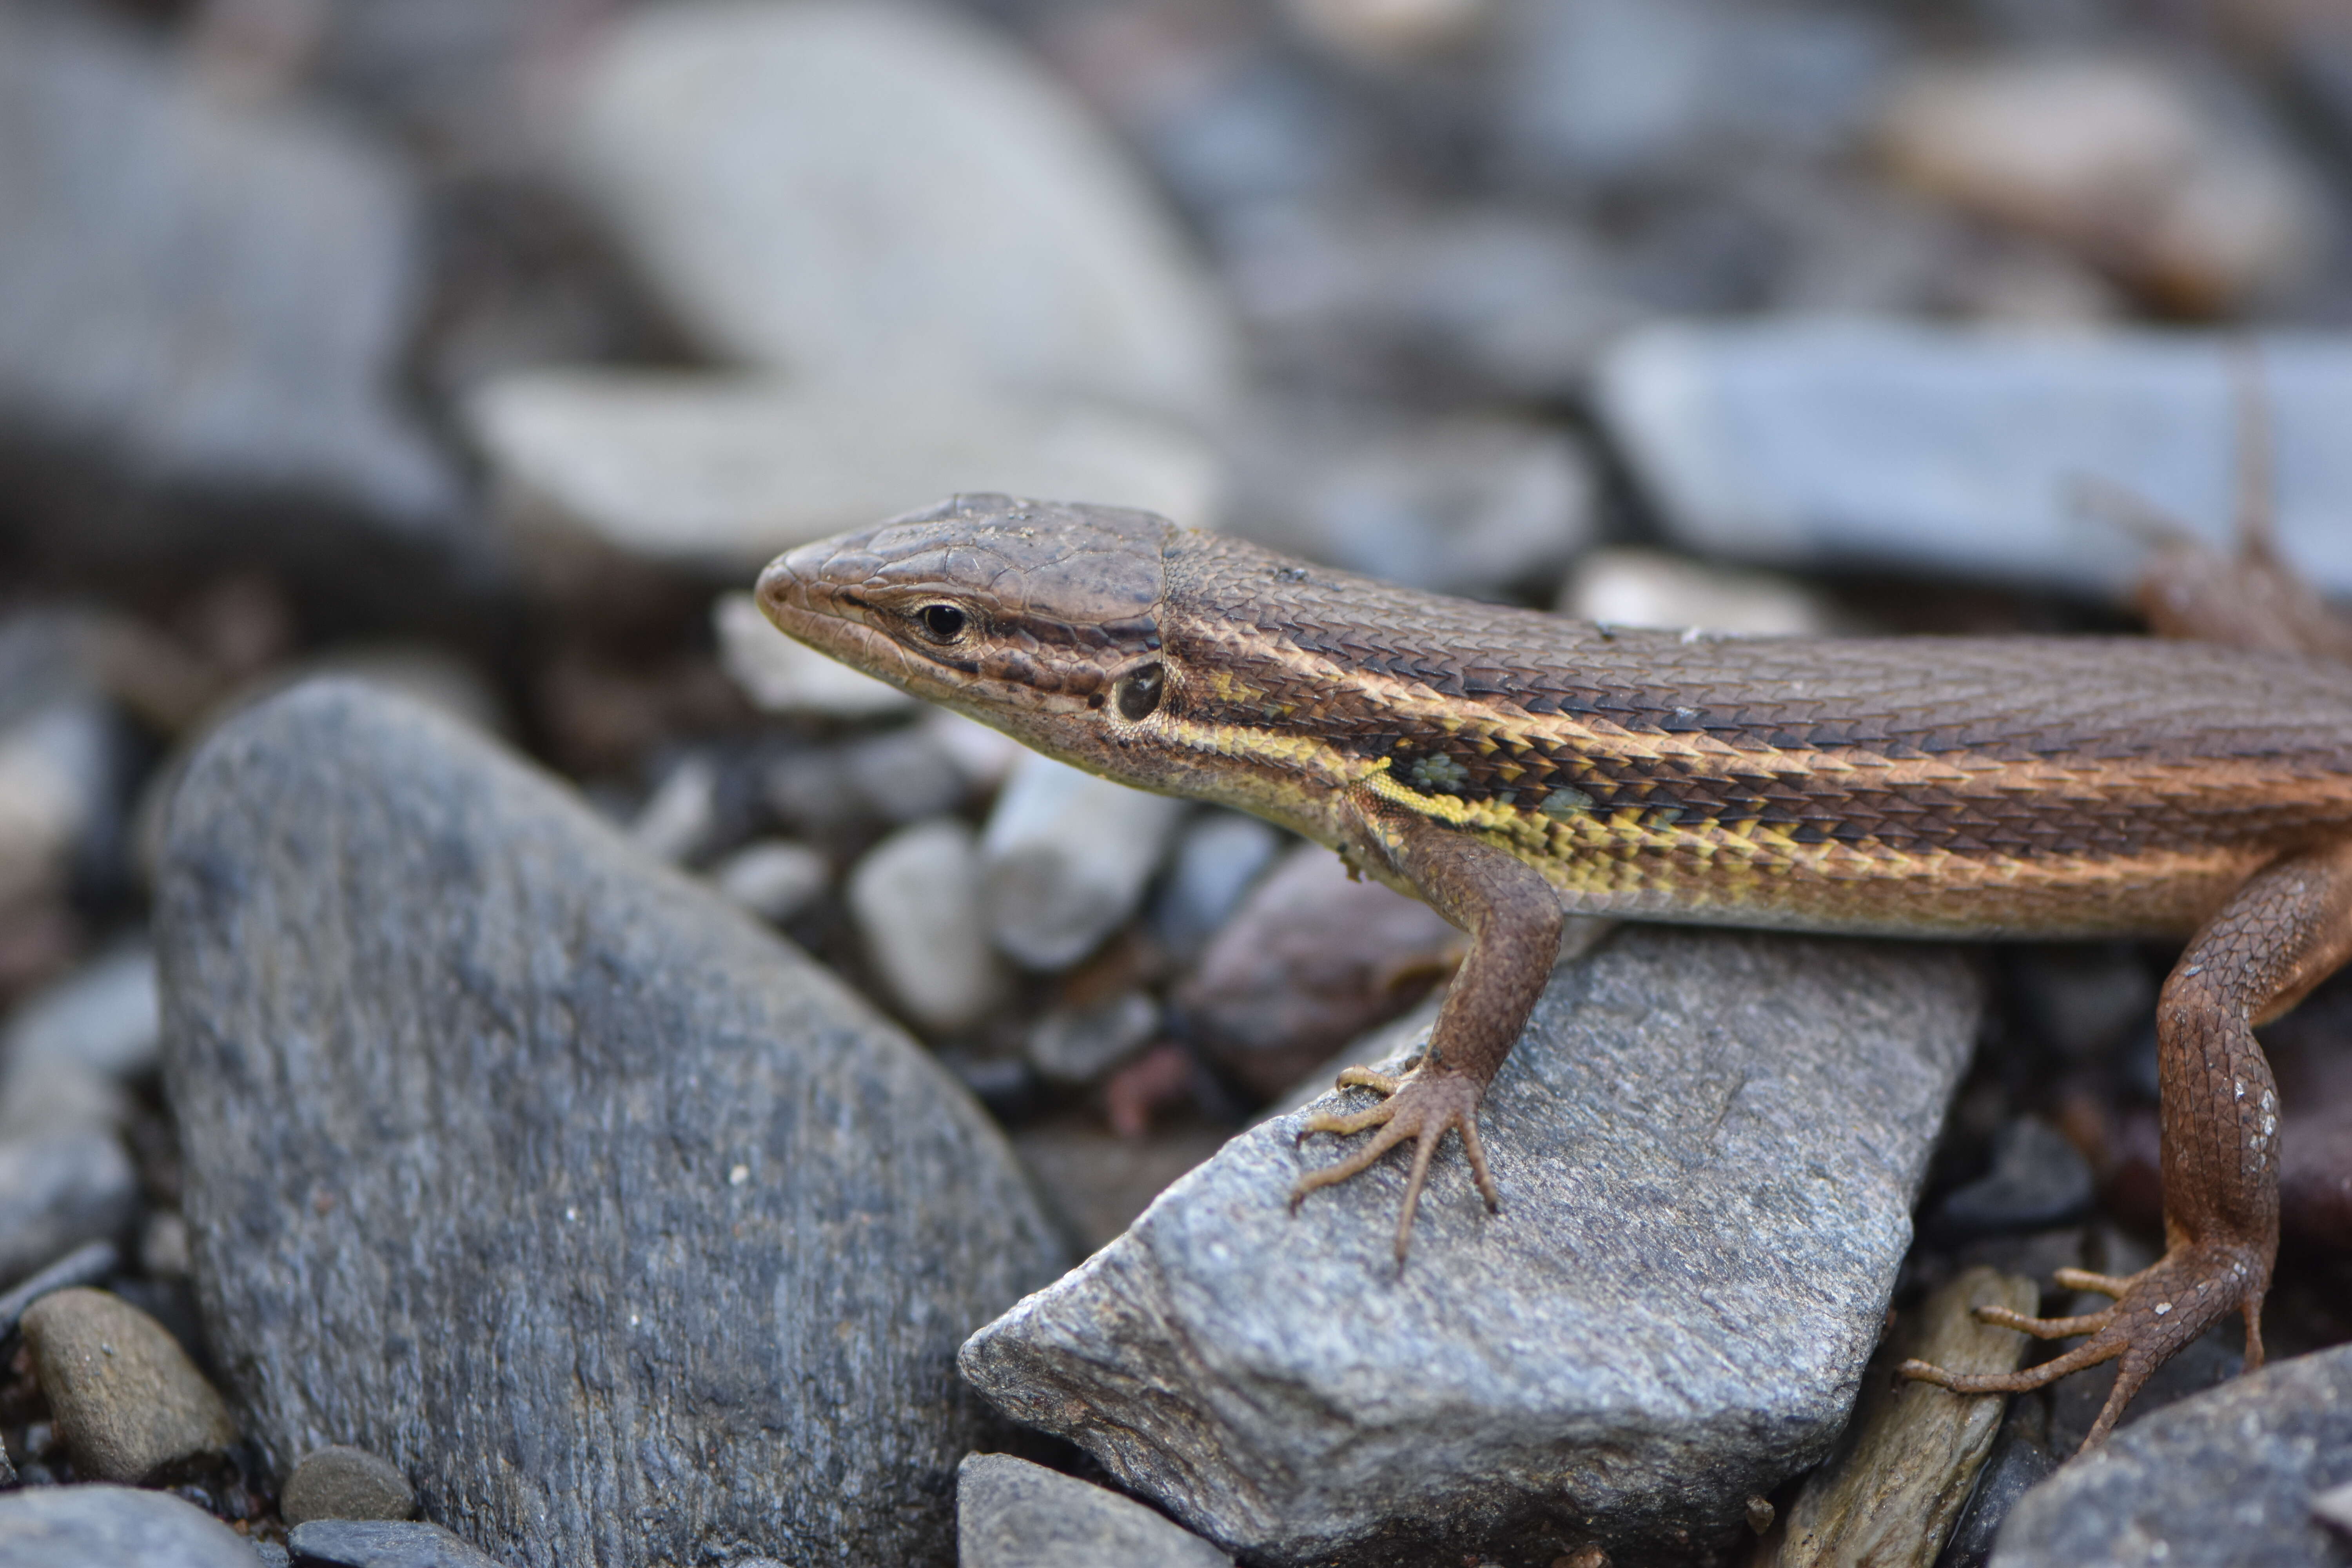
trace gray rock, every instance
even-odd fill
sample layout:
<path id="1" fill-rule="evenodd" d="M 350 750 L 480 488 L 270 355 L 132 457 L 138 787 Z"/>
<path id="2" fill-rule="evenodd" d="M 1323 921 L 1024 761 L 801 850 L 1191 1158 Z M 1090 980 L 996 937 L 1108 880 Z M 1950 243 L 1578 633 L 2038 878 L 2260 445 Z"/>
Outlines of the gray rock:
<path id="1" fill-rule="evenodd" d="M 2120 1568 L 2161 1563 L 2171 1568 L 2293 1568 L 2352 1563 L 2352 1545 L 2313 1515 L 2316 1497 L 2352 1479 L 2352 1345 L 2280 1362 L 2156 1412 L 2067 1466 L 2017 1503 L 1995 1546 L 1993 1568 Z"/>
<path id="2" fill-rule="evenodd" d="M 1437 592 L 1489 595 L 1535 583 L 1548 588 L 1593 532 L 1595 487 L 1583 449 L 1562 430 L 1491 416 L 1460 417 L 1415 425 L 1366 416 L 1321 419 L 1277 414 L 1248 423 L 1255 437 L 1244 471 L 1247 487 L 1236 503 L 1235 529 L 1276 548 L 1387 580 Z"/>
<path id="3" fill-rule="evenodd" d="M 59 892 L 77 859 L 115 827 L 120 760 L 112 718 L 102 701 L 86 698 L 61 698 L 0 730 L 0 907 Z"/>
<path id="4" fill-rule="evenodd" d="M 421 1522 L 379 1521 L 319 1520 L 295 1525 L 288 1540 L 295 1568 L 503 1568 L 493 1558 L 441 1526 Z"/>
<path id="5" fill-rule="evenodd" d="M 1183 830 L 1151 910 L 1152 927 L 1160 942 L 1180 958 L 1190 958 L 1231 918 L 1259 878 L 1272 866 L 1285 843 L 1284 835 L 1265 822 L 1230 811 L 1213 810 L 1202 814 Z"/>
<path id="6" fill-rule="evenodd" d="M 871 824 L 907 825 L 958 809 L 973 788 L 974 779 L 937 725 L 919 722 L 839 744 L 790 752 L 767 768 L 761 785 L 762 796 L 776 815 L 810 837 L 821 840 L 846 836 L 844 829 Z"/>
<path id="7" fill-rule="evenodd" d="M 110 1242 L 89 1242 L 22 1281 L 0 1296 L 0 1338 L 14 1331 L 26 1310 L 41 1298 L 56 1290 L 94 1283 L 114 1270 L 120 1260 L 119 1251 Z"/>
<path id="8" fill-rule="evenodd" d="M 65 1444 L 79 1477 L 134 1484 L 161 1480 L 181 1467 L 223 1455 L 237 1436 L 237 1426 L 226 1404 L 167 1330 L 146 1312 L 105 1291 L 74 1287 L 45 1295 L 24 1312 L 22 1331 L 58 1436 Z"/>
<path id="9" fill-rule="evenodd" d="M 0 1142 L 0 1283 L 13 1283 L 82 1244 L 113 1238 L 128 1228 L 137 1207 L 136 1174 L 117 1137 L 110 1131 L 86 1127 Z"/>
<path id="10" fill-rule="evenodd" d="M 0 168 L 0 206 L 13 215 L 0 253 L 0 402 L 21 438 L 101 453 L 114 479 L 205 499 L 271 494 L 326 501 L 373 518 L 396 534 L 421 531 L 447 515 L 458 493 L 446 464 L 392 409 L 385 395 L 408 328 L 416 278 L 418 217 L 407 176 L 384 152 L 317 113 L 289 106 L 241 103 L 130 33 L 59 7 L 11 7 L 0 20 L 0 100 L 8 103 L 11 155 Z M 69 512 L 77 531 L 102 535 L 110 521 L 79 507 Z M 152 518 L 112 544 L 153 550 Z"/>
<path id="11" fill-rule="evenodd" d="M 2021 1117 L 2004 1125 L 1995 1136 L 1991 1168 L 1985 1174 L 1948 1194 L 1938 1206 L 1937 1217 L 1953 1230 L 1967 1233 L 2041 1229 L 2080 1216 L 2093 1200 L 2095 1181 L 2085 1159 L 2054 1127 L 2036 1117 Z"/>
<path id="12" fill-rule="evenodd" d="M 689 753 L 676 760 L 630 821 L 627 833 L 637 847 L 655 858 L 671 864 L 682 864 L 699 854 L 718 828 L 718 768 L 708 755 Z"/>
<path id="13" fill-rule="evenodd" d="M 1064 970 L 1094 951 L 1135 912 L 1186 811 L 1184 802 L 1126 787 L 1034 753 L 1021 759 L 991 811 L 980 845 L 985 871 L 982 894 L 989 931 L 999 950 L 1032 971 Z"/>
<path id="14" fill-rule="evenodd" d="M 412 1519 L 417 1510 L 415 1497 L 401 1469 L 380 1456 L 364 1449 L 345 1446 L 329 1446 L 307 1455 L 296 1467 L 280 1491 L 279 1513 L 289 1526 L 318 1520 L 368 1521 L 400 1521 Z"/>
<path id="15" fill-rule="evenodd" d="M 465 406 L 468 428 L 501 481 L 507 514 L 527 552 L 558 563 L 586 546 L 714 581 L 743 582 L 782 550 L 970 489 L 1045 496 L 1077 495 L 1154 510 L 1196 526 L 1213 526 L 1219 513 L 1220 465 L 1202 441 L 1164 419 L 1070 400 L 924 390 L 934 383 L 885 386 L 756 377 L 578 369 L 523 373 L 488 384 Z"/>
<path id="16" fill-rule="evenodd" d="M 1086 1004 L 1058 1005 L 1041 1016 L 1031 1029 L 1024 1047 L 1027 1058 L 1047 1080 L 1071 1084 L 1090 1083 L 1153 1038 L 1160 1021 L 1160 1008 L 1145 992 L 1129 988 Z"/>
<path id="17" fill-rule="evenodd" d="M 34 1059 L 67 1059 L 118 1079 L 151 1070 L 156 1063 L 159 1028 L 156 973 L 152 950 L 143 939 L 133 939 L 107 951 L 71 975 L 21 1003 L 0 1037 L 0 1061 L 11 1069 Z"/>
<path id="18" fill-rule="evenodd" d="M 263 1541 L 253 1542 L 254 1549 L 264 1568 L 291 1568 L 292 1559 L 289 1550 L 282 1543 Z"/>
<path id="19" fill-rule="evenodd" d="M 1213 419 L 1229 401 L 1238 356 L 1233 332 L 1170 218 L 1068 91 L 992 36 L 947 12 L 855 0 L 798 4 L 691 4 L 637 14 L 612 28 L 584 69 L 570 153 L 583 182 L 683 320 L 716 350 L 817 379 L 890 389 L 964 385 L 1069 395 Z"/>
<path id="20" fill-rule="evenodd" d="M 950 1030 L 974 1024 L 1005 996 L 1004 976 L 988 943 L 980 897 L 981 867 L 975 837 L 960 820 L 942 818 L 906 827 L 875 846 L 852 869 L 846 886 L 847 904 L 876 968 L 907 1014 L 931 1029 Z"/>
<path id="21" fill-rule="evenodd" d="M 1350 1039 L 1404 1011 L 1446 973 L 1462 950 L 1463 936 L 1430 906 L 1369 879 L 1353 879 L 1337 855 L 1317 845 L 1297 847 L 1254 887 L 1179 986 L 1171 1001 L 1194 1038 L 1210 1057 L 1262 1096 L 1278 1093 Z"/>
<path id="22" fill-rule="evenodd" d="M 1223 1546 L 1266 1563 L 1422 1563 L 1452 1552 L 1503 1549 L 1534 1562 L 1595 1542 L 1624 1562 L 1698 1555 L 1745 1518 L 1747 1501 L 1821 1457 L 1845 1420 L 1909 1237 L 1908 1210 L 1975 1028 L 1979 988 L 1957 956 L 1927 948 L 1634 928 L 1559 973 L 1484 1106 L 1481 1127 L 1505 1199 L 1497 1218 L 1478 1205 L 1456 1144 L 1439 1158 L 1402 1273 L 1391 1255 L 1402 1160 L 1287 1211 L 1297 1177 L 1339 1156 L 1332 1139 L 1294 1146 L 1295 1117 L 1255 1128 L 1168 1191 L 1123 1237 L 971 1339 L 960 1358 L 968 1379 L 1012 1415 L 1078 1442 L 1130 1487 Z"/>
<path id="23" fill-rule="evenodd" d="M 0 1494 L 0 1568 L 256 1568 L 254 1546 L 200 1509 L 170 1494 L 109 1485 L 75 1485 L 36 1488 Z"/>
<path id="24" fill-rule="evenodd" d="M 789 920 L 824 892 L 832 880 L 827 858 L 807 845 L 790 840 L 772 839 L 751 843 L 733 852 L 712 868 L 711 879 L 718 889 L 732 901 L 773 923 Z"/>
<path id="25" fill-rule="evenodd" d="M 399 1465 L 433 1513 L 460 1520 L 497 1556 L 628 1567 L 758 1550 L 846 1564 L 898 1564 L 947 1554 L 952 1464 L 989 1426 L 953 1379 L 952 1348 L 971 1325 L 1053 1274 L 1058 1252 L 999 1134 L 924 1055 L 810 961 L 708 890 L 650 862 L 574 797 L 478 736 L 412 704 L 348 683 L 302 687 L 233 720 L 195 755 L 175 801 L 157 897 L 167 1089 L 180 1121 L 199 1300 L 214 1344 L 272 1465 L 334 1440 L 363 1446 Z"/>
<path id="26" fill-rule="evenodd" d="M 1097 1568 L 1114 1563 L 1125 1568 L 1232 1568 L 1232 1557 L 1129 1499 L 1010 1455 L 976 1453 L 965 1458 L 958 1472 L 959 1568 Z"/>
<path id="27" fill-rule="evenodd" d="M 1750 6 L 1709 0 L 1555 0 L 1510 7 L 1503 50 L 1501 128 L 1506 153 L 1521 176 L 1549 184 L 1651 180 L 1707 173 L 1728 156 L 1751 163 L 1761 154 L 1818 154 L 1839 147 L 1865 128 L 1881 86 L 1880 72 L 1895 43 L 1885 26 L 1863 14 L 1792 6 Z"/>
<path id="28" fill-rule="evenodd" d="M 787 637 L 767 619 L 750 593 L 722 595 L 713 606 L 713 623 L 722 666 L 740 689 L 762 712 L 800 713 L 855 719 L 907 711 L 919 705 L 915 698 Z"/>
<path id="29" fill-rule="evenodd" d="M 78 1061 L 46 1056 L 8 1063 L 0 1071 L 0 1144 L 49 1142 L 79 1130 L 112 1135 L 131 1121 L 131 1097 L 116 1081 Z"/>
<path id="30" fill-rule="evenodd" d="M 2136 581 L 2148 546 L 2116 521 L 2083 513 L 2077 496 L 2085 479 L 2126 487 L 2196 534 L 2229 548 L 2237 479 L 2236 339 L 2172 332 L 2029 336 L 1893 322 L 1781 321 L 1750 326 L 1653 328 L 1612 352 L 1599 383 L 1603 416 L 1675 538 L 1696 550 L 1782 564 L 1894 568 L 2112 595 Z M 2352 593 L 2352 451 L 2339 437 L 2342 385 L 2352 374 L 2352 336 L 2309 332 L 2263 338 L 2260 363 L 2276 458 L 2277 523 L 2284 552 L 2324 591 Z"/>

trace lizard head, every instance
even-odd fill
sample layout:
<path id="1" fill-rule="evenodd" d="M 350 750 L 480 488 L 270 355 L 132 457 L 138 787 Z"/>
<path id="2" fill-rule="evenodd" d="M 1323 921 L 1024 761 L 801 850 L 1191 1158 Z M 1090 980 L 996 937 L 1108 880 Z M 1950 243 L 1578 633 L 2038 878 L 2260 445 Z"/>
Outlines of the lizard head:
<path id="1" fill-rule="evenodd" d="M 1151 784 L 1149 749 L 1134 745 L 1159 710 L 1168 685 L 1159 618 L 1166 585 L 1165 549 L 1186 531 L 1150 512 L 966 494 L 880 525 L 798 547 L 769 564 L 759 580 L 757 597 L 764 612 L 784 633 L 911 694 L 961 710 L 1049 754 L 1132 783 Z"/>

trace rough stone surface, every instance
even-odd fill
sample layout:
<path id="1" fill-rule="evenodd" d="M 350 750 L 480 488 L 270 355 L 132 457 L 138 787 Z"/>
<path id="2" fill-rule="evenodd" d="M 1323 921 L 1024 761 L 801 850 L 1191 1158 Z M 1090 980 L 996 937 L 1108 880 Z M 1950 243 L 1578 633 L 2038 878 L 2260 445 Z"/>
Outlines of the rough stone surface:
<path id="1" fill-rule="evenodd" d="M 376 1454 L 349 1446 L 329 1446 L 306 1456 L 296 1467 L 280 1491 L 279 1514 L 291 1526 L 316 1520 L 396 1521 L 413 1518 L 416 1506 L 415 1494 L 398 1468 Z"/>
<path id="2" fill-rule="evenodd" d="M 708 0 L 640 13 L 612 30 L 584 73 L 572 153 L 582 178 L 684 320 L 716 349 L 804 375 L 890 388 L 961 384 L 1080 395 L 1207 419 L 1229 400 L 1237 356 L 1233 332 L 1169 216 L 1065 87 L 982 29 L 944 11 L 859 0 L 778 5 L 751 0 Z"/>
<path id="3" fill-rule="evenodd" d="M 509 489 L 509 514 L 530 544 L 558 545 L 548 532 L 592 541 L 635 559 L 740 582 L 788 547 L 912 510 L 958 491 L 996 490 L 1013 495 L 1075 496 L 1157 511 L 1192 526 L 1213 526 L 1218 515 L 1218 463 L 1200 439 L 1161 419 L 1076 403 L 994 395 L 942 395 L 903 385 L 877 389 L 753 377 L 578 369 L 525 373 L 487 385 L 467 405 L 468 426 Z"/>
<path id="4" fill-rule="evenodd" d="M 2332 1531 L 2311 1511 L 2316 1497 L 2352 1479 L 2352 1345 L 2285 1360 L 2164 1408 L 2116 1433 L 2101 1448 L 2069 1464 L 2019 1502 L 1997 1540 L 1992 1568 L 2340 1568 L 2352 1563 L 2352 1542 Z"/>
<path id="5" fill-rule="evenodd" d="M 167 1330 L 144 1311 L 105 1291 L 74 1287 L 46 1295 L 25 1312 L 22 1330 L 56 1426 L 79 1476 L 91 1479 L 139 1484 L 166 1478 L 173 1468 L 224 1453 L 236 1439 L 238 1428 L 225 1402 Z"/>
<path id="6" fill-rule="evenodd" d="M 289 107 L 242 104 L 122 31 L 58 7 L 12 7 L 0 16 L 0 85 L 10 156 L 0 163 L 0 207 L 12 215 L 0 253 L 0 401 L 24 430 L 105 451 L 123 479 L 215 494 L 261 490 L 329 500 L 409 528 L 442 516 L 457 494 L 446 466 L 392 410 L 385 394 L 410 317 L 416 260 L 415 201 L 404 173 L 382 152 L 320 114 Z"/>
<path id="7" fill-rule="evenodd" d="M 157 896 L 167 1088 L 181 1123 L 198 1296 L 214 1348 L 275 1467 L 332 1440 L 367 1447 L 413 1479 L 424 1511 L 518 1563 L 630 1565 L 765 1554 L 846 1565 L 940 1563 L 950 1554 L 952 1465 L 989 1427 L 950 1365 L 959 1338 L 1055 1269 L 1057 1247 L 997 1132 L 928 1058 L 811 962 L 707 889 L 651 863 L 574 797 L 474 734 L 417 706 L 348 682 L 317 682 L 239 715 L 198 752 L 174 801 Z"/>
<path id="8" fill-rule="evenodd" d="M 1794 565 L 1883 566 L 2111 595 L 2131 584 L 2147 558 L 2147 544 L 2115 521 L 2084 514 L 2077 496 L 2085 479 L 2125 487 L 2207 541 L 2228 546 L 2235 509 L 2239 415 L 2235 339 L 2179 333 L 2025 336 L 1908 324 L 1789 321 L 1748 327 L 1663 327 L 1634 335 L 1612 354 L 1600 383 L 1603 414 L 1673 534 L 1699 552 Z M 2340 439 L 2341 387 L 2352 372 L 2352 336 L 2311 332 L 2263 337 L 2259 359 L 2275 456 L 2277 521 L 2284 553 L 2322 590 L 2352 593 L 2352 446 Z"/>
<path id="9" fill-rule="evenodd" d="M 81 1244 L 112 1238 L 129 1226 L 137 1205 L 135 1172 L 112 1131 L 84 1127 L 48 1135 L 0 1141 L 0 1285 L 10 1284 Z"/>
<path id="10" fill-rule="evenodd" d="M 1114 1563 L 1124 1568 L 1232 1568 L 1232 1557 L 1143 1506 L 1096 1486 L 1010 1455 L 973 1454 L 964 1458 L 958 1475 L 959 1568 L 1098 1568 Z"/>
<path id="11" fill-rule="evenodd" d="M 169 1494 L 108 1485 L 75 1485 L 36 1488 L 0 1494 L 0 1568 L 256 1568 L 255 1547 L 199 1508 Z"/>
<path id="12" fill-rule="evenodd" d="M 505 1568 L 502 1564 L 445 1528 L 429 1523 L 379 1521 L 320 1520 L 296 1525 L 288 1539 L 296 1568 Z"/>
<path id="13" fill-rule="evenodd" d="M 1975 1027 L 1979 987 L 1959 959 L 1938 949 L 1632 928 L 1559 973 L 1482 1110 L 1482 1131 L 1505 1199 L 1499 1217 L 1486 1215 L 1455 1144 L 1439 1157 L 1402 1273 L 1391 1251 L 1405 1170 L 1401 1159 L 1287 1212 L 1292 1183 L 1341 1152 L 1328 1137 L 1294 1146 L 1295 1116 L 1261 1125 L 1172 1187 L 1118 1241 L 973 1337 L 961 1356 L 967 1377 L 1013 1415 L 1080 1442 L 1121 1480 L 1220 1544 L 1265 1563 L 1422 1563 L 1475 1549 L 1537 1564 L 1597 1540 L 1622 1564 L 1696 1555 L 1744 1519 L 1746 1500 L 1820 1458 L 1844 1421 L 1910 1236 L 1908 1210 Z"/>

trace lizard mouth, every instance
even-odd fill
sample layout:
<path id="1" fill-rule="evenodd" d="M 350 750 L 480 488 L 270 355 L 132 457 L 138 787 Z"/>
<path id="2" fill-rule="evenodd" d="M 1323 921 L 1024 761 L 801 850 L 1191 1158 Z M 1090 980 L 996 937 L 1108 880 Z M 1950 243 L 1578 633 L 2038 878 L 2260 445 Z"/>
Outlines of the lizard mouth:
<path id="1" fill-rule="evenodd" d="M 827 569 L 858 542 L 857 538 L 827 540 L 798 547 L 775 559 L 761 574 L 755 590 L 756 600 L 771 622 L 785 634 L 837 660 L 924 699 L 940 700 L 954 694 L 945 672 L 927 660 L 918 659 L 867 619 L 868 608 L 857 588 L 838 581 Z"/>

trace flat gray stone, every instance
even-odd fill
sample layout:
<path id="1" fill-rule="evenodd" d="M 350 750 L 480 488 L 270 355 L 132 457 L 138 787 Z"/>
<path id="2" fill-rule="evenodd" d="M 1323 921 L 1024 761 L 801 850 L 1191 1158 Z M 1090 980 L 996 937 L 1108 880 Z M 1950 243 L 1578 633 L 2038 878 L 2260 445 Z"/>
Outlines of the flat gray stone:
<path id="1" fill-rule="evenodd" d="M 2019 1501 L 1996 1541 L 1991 1568 L 2343 1568 L 2352 1564 L 2352 1540 L 2330 1529 L 2314 1507 L 2330 1489 L 2352 1483 L 2352 1345 L 2282 1361 L 2170 1405 L 2115 1434 L 2102 1447 L 2070 1463 Z"/>
<path id="2" fill-rule="evenodd" d="M 520 372 L 491 382 L 470 398 L 463 410 L 472 435 L 499 473 L 510 521 L 529 551 L 560 551 L 589 542 L 637 561 L 740 584 L 782 550 L 967 490 L 992 489 L 1017 495 L 1081 495 L 1157 511 L 1192 526 L 1213 526 L 1219 513 L 1219 463 L 1202 440 L 1169 420 L 1070 400 L 810 382 L 759 375 L 580 369 Z"/>
<path id="3" fill-rule="evenodd" d="M 289 1552 L 297 1568 L 504 1568 L 498 1562 L 445 1528 L 430 1523 L 386 1521 L 321 1520 L 297 1524 L 289 1535 Z"/>
<path id="4" fill-rule="evenodd" d="M 206 496 L 295 495 L 356 510 L 404 532 L 444 521 L 459 493 L 449 468 L 386 397 L 408 328 L 418 281 L 418 213 L 410 177 L 385 150 L 315 110 L 244 103 L 131 31 L 62 7 L 9 7 L 0 17 L 0 102 L 7 105 L 0 205 L 11 216 L 0 249 L 0 415 L 20 437 L 102 452 L 122 482 Z M 77 531 L 102 530 L 109 521 L 78 508 L 67 514 Z M 152 536 L 116 541 L 152 550 Z"/>
<path id="5" fill-rule="evenodd" d="M 2239 415 L 2235 335 L 2116 331 L 2038 336 L 1885 321 L 1783 320 L 1753 325 L 1657 327 L 1633 336 L 1610 354 L 1599 382 L 1603 416 L 1675 539 L 1701 552 L 1792 565 L 1877 566 L 2113 595 L 2136 581 L 2149 546 L 2113 520 L 2083 514 L 2076 493 L 2085 479 L 2125 487 L 2207 540 L 2228 546 L 2235 507 Z M 2352 591 L 2352 445 L 2341 439 L 2345 384 L 2352 375 L 2352 335 L 2306 332 L 2262 337 L 2259 363 L 2275 455 L 2278 532 L 2285 552 L 2323 591 Z"/>
<path id="6" fill-rule="evenodd" d="M 583 62 L 567 153 L 582 182 L 684 323 L 721 354 L 832 384 L 850 379 L 897 392 L 959 386 L 1061 395 L 1212 421 L 1232 398 L 1239 356 L 1233 328 L 1171 214 L 1070 89 L 995 34 L 943 8 L 852 0 L 771 5 L 707 0 L 631 14 L 602 34 Z"/>
<path id="7" fill-rule="evenodd" d="M 109 1130 L 75 1126 L 48 1135 L 0 1140 L 0 1285 L 11 1285 L 81 1245 L 115 1238 L 128 1228 L 137 1210 L 136 1173 L 118 1138 Z"/>
<path id="8" fill-rule="evenodd" d="M 1122 1568 L 1232 1568 L 1232 1557 L 1147 1508 L 1110 1491 L 1008 1454 L 967 1455 L 958 1472 L 959 1568 L 1098 1568 L 1114 1563 Z"/>
<path id="9" fill-rule="evenodd" d="M 1017 1419 L 1076 1440 L 1129 1486 L 1221 1545 L 1263 1563 L 1422 1563 L 1481 1550 L 1540 1563 L 1598 1541 L 1622 1564 L 1699 1555 L 1741 1521 L 1747 1500 L 1821 1458 L 1844 1422 L 1910 1237 L 1909 1209 L 1977 1023 L 1979 986 L 1958 957 L 1937 948 L 1632 927 L 1558 973 L 1485 1104 L 1481 1124 L 1505 1205 L 1488 1217 L 1453 1141 L 1438 1160 L 1402 1274 L 1391 1252 L 1406 1165 L 1401 1158 L 1287 1212 L 1291 1184 L 1341 1152 L 1328 1137 L 1295 1148 L 1296 1115 L 1262 1124 L 1174 1185 L 1121 1238 L 971 1338 L 960 1358 L 967 1378 Z"/>
<path id="10" fill-rule="evenodd" d="M 197 1507 L 170 1494 L 109 1485 L 91 1484 L 36 1488 L 0 1494 L 0 1568 L 257 1568 L 255 1546 Z"/>
<path id="11" fill-rule="evenodd" d="M 969 1098 L 906 1038 L 814 963 L 711 891 L 653 862 L 568 792 L 453 721 L 359 684 L 319 681 L 236 717 L 194 756 L 173 804 L 156 894 L 167 1089 L 181 1125 L 199 1305 L 247 1426 L 278 1469 L 330 1441 L 364 1446 L 402 1468 L 429 1517 L 455 1519 L 494 1557 L 620 1567 L 755 1555 L 892 1568 L 950 1555 L 954 1463 L 992 1428 L 983 1408 L 955 1383 L 954 1346 L 972 1327 L 1055 1273 L 1059 1252 L 1002 1138 Z"/>

